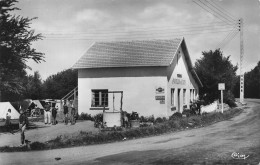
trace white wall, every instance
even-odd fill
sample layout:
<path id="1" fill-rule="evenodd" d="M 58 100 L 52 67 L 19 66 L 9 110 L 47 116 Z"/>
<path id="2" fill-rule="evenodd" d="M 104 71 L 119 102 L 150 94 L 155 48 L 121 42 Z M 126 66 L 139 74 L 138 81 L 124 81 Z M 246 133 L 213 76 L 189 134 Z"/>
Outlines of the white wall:
<path id="1" fill-rule="evenodd" d="M 133 111 L 139 112 L 139 115 L 148 116 L 154 114 L 155 117 L 162 116 L 167 116 L 167 108 L 166 103 L 162 104 L 157 100 L 155 100 L 155 90 L 157 86 L 163 86 L 166 90 L 167 84 L 167 78 L 162 76 L 163 77 L 117 77 L 95 78 L 79 78 L 78 80 L 79 110 L 79 114 L 82 112 L 94 115 L 103 111 L 101 110 L 90 110 L 91 106 L 91 89 L 107 89 L 110 91 L 123 91 L 123 111 L 126 111 L 130 113 Z M 115 110 L 119 109 L 120 105 L 120 94 L 115 94 Z M 113 98 L 112 94 L 109 94 L 109 111 L 113 111 Z M 167 96 L 167 93 L 164 94 Z M 84 72 L 84 70 L 81 71 Z"/>
<path id="2" fill-rule="evenodd" d="M 172 107 L 171 102 L 171 93 L 169 92 L 168 95 L 168 114 L 171 115 L 176 112 L 182 112 L 183 110 L 183 106 L 187 104 L 187 108 L 189 108 L 190 102 L 190 100 L 194 100 L 198 97 L 195 93 L 195 88 L 198 93 L 198 86 L 189 70 L 188 66 L 185 60 L 184 54 L 181 47 L 177 50 L 178 56 L 176 54 L 173 61 L 169 67 L 168 70 L 168 80 L 168 91 L 170 91 L 173 87 L 175 90 L 174 96 L 175 100 L 175 104 L 176 110 L 174 111 L 171 110 Z M 180 100 L 180 104 L 178 107 L 177 97 L 178 89 L 180 91 L 180 95 L 179 96 Z M 185 96 L 186 103 L 184 105 L 183 96 L 183 90 L 186 89 Z M 176 80 L 183 81 L 183 83 L 176 83 Z M 177 76 L 177 74 L 181 74 L 181 78 Z M 177 108 L 180 107 L 180 109 Z"/>
<path id="3" fill-rule="evenodd" d="M 201 113 L 205 112 L 208 113 L 216 111 L 218 107 L 218 101 L 214 101 L 214 102 L 210 104 L 205 106 L 201 106 Z"/>

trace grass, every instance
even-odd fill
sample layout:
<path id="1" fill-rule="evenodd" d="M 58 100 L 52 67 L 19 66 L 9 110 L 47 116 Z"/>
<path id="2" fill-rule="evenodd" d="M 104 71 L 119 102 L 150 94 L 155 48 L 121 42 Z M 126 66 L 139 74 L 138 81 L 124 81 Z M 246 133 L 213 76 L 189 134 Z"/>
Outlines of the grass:
<path id="1" fill-rule="evenodd" d="M 158 123 L 151 126 L 145 127 L 126 129 L 119 131 L 100 132 L 96 134 L 92 134 L 91 132 L 85 132 L 81 131 L 81 132 L 74 136 L 59 136 L 54 139 L 44 143 L 38 142 L 33 142 L 30 146 L 30 148 L 24 147 L 0 147 L 0 152 L 28 151 L 31 150 L 43 150 L 61 148 L 79 146 L 86 145 L 99 144 L 120 141 L 124 139 L 132 139 L 145 137 L 159 135 L 166 133 L 188 129 L 200 127 L 212 124 L 221 121 L 229 119 L 241 113 L 244 110 L 237 108 L 235 108 L 224 112 L 223 114 L 219 112 L 204 114 L 200 116 L 193 116 L 182 118 L 174 118 L 171 120 L 167 120 L 161 123 Z"/>

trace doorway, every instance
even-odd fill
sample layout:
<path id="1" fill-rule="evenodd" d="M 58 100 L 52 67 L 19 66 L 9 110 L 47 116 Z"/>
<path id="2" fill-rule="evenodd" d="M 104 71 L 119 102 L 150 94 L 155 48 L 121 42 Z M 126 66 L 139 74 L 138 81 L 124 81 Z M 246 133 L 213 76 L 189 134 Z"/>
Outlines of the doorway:
<path id="1" fill-rule="evenodd" d="M 177 96 L 178 110 L 179 113 L 180 111 L 180 110 L 181 104 L 180 106 L 181 103 L 180 102 L 181 98 L 180 97 L 181 89 L 178 89 Z"/>

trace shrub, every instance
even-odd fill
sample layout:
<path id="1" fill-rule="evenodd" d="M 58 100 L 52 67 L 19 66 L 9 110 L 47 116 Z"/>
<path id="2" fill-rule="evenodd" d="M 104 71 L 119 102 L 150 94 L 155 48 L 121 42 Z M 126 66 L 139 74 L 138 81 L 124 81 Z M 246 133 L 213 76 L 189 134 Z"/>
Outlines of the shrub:
<path id="1" fill-rule="evenodd" d="M 224 92 L 223 101 L 231 107 L 236 107 L 235 101 L 235 97 L 234 96 L 229 89 L 227 92 Z"/>
<path id="2" fill-rule="evenodd" d="M 184 109 L 182 113 L 184 116 L 185 114 L 187 118 L 188 117 L 196 114 L 193 113 L 195 112 L 193 112 L 189 109 Z"/>
<path id="3" fill-rule="evenodd" d="M 92 116 L 90 114 L 84 113 L 83 112 L 78 116 L 78 120 L 89 120 L 93 121 L 94 120 Z"/>
<path id="4" fill-rule="evenodd" d="M 159 117 L 157 118 L 156 118 L 154 122 L 157 123 L 162 123 L 166 121 L 166 118 L 164 116 L 163 118 Z"/>
<path id="5" fill-rule="evenodd" d="M 41 150 L 46 148 L 45 144 L 40 142 L 34 142 L 30 145 L 32 151 L 33 150 Z"/>
<path id="6" fill-rule="evenodd" d="M 179 112 L 174 113 L 172 116 L 170 116 L 169 120 L 176 120 L 182 118 L 182 114 Z"/>

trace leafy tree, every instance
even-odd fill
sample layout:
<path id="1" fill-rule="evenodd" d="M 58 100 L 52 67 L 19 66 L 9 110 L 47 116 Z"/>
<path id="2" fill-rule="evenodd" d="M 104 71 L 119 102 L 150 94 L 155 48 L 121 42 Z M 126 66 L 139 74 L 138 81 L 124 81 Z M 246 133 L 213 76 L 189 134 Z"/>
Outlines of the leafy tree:
<path id="1" fill-rule="evenodd" d="M 234 97 L 232 93 L 235 83 L 237 66 L 233 66 L 229 58 L 231 56 L 225 57 L 224 57 L 222 52 L 218 49 L 214 51 L 211 50 L 207 52 L 206 51 L 202 52 L 203 57 L 195 62 L 195 70 L 201 80 L 203 84 L 203 86 L 200 90 L 200 96 L 206 103 L 210 103 L 214 101 L 215 100 L 220 98 L 220 93 L 218 89 L 218 83 L 225 83 L 224 100 L 224 102 L 229 103 L 227 104 L 232 105 L 234 102 Z"/>
<path id="2" fill-rule="evenodd" d="M 43 88 L 42 90 L 43 85 L 42 82 L 41 77 L 38 71 L 34 72 L 34 75 L 29 75 L 25 80 L 25 87 L 26 89 L 24 94 L 25 98 L 35 99 L 39 99 L 43 98 Z"/>
<path id="3" fill-rule="evenodd" d="M 77 70 L 68 69 L 51 76 L 49 76 L 43 84 L 44 96 L 44 98 L 49 99 L 60 99 L 63 97 L 78 85 L 78 77 Z"/>
<path id="4" fill-rule="evenodd" d="M 43 53 L 37 51 L 31 47 L 31 43 L 38 40 L 42 38 L 41 34 L 35 34 L 34 30 L 30 30 L 30 25 L 32 20 L 37 18 L 25 18 L 21 16 L 17 16 L 9 14 L 10 11 L 18 10 L 20 9 L 14 6 L 17 0 L 2 0 L 0 3 L 0 65 L 0 101 L 10 101 L 20 97 L 26 88 L 23 85 L 23 81 L 21 81 L 26 75 L 25 69 L 30 67 L 26 65 L 26 60 L 31 59 L 38 63 L 43 61 L 44 55 Z"/>
<path id="5" fill-rule="evenodd" d="M 244 76 L 244 94 L 245 98 L 260 98 L 260 60 L 257 64 L 257 66 L 249 72 L 246 72 Z M 240 78 L 238 75 L 235 88 L 233 92 L 237 98 L 238 96 L 239 98 L 240 82 Z"/>

